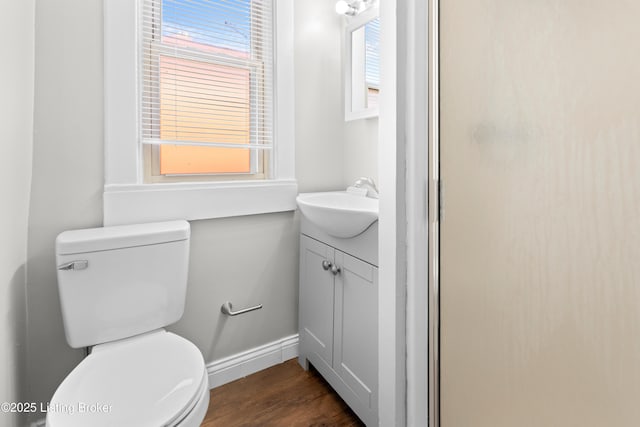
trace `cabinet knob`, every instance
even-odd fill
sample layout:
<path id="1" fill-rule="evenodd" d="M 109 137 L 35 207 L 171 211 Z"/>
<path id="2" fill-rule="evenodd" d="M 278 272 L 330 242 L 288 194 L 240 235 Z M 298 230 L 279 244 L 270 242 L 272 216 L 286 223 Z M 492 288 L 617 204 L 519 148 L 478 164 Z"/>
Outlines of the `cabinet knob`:
<path id="1" fill-rule="evenodd" d="M 325 271 L 329 270 L 332 266 L 332 263 L 330 261 L 326 260 L 325 260 L 323 261 L 322 262 L 322 267 Z"/>
<path id="2" fill-rule="evenodd" d="M 341 268 L 335 265 L 334 264 L 331 268 L 331 273 L 332 271 L 333 275 L 337 275 L 341 273 Z"/>

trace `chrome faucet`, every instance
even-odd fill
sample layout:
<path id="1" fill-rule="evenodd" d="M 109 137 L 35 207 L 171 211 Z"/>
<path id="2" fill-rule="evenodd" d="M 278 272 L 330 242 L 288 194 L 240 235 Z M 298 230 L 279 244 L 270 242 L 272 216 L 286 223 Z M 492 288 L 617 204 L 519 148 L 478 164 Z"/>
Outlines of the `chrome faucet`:
<path id="1" fill-rule="evenodd" d="M 376 185 L 373 179 L 369 177 L 361 177 L 352 185 L 357 188 L 368 188 L 368 196 L 374 198 L 379 198 L 379 193 Z"/>

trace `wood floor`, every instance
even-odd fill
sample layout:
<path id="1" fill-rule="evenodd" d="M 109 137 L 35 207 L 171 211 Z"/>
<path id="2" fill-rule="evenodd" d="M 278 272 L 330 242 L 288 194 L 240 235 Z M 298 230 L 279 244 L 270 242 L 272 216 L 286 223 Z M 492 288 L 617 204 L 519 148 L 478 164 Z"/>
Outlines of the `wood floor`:
<path id="1" fill-rule="evenodd" d="M 209 408 L 201 427 L 265 426 L 288 427 L 327 426 L 357 426 L 365 426 L 317 372 L 312 369 L 306 373 L 294 359 L 286 362 L 212 390 Z"/>

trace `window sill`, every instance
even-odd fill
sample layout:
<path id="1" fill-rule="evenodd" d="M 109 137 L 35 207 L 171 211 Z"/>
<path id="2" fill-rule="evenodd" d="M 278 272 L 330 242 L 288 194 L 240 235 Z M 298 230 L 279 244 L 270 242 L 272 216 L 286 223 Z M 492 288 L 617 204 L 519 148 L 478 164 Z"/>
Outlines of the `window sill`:
<path id="1" fill-rule="evenodd" d="M 268 180 L 263 181 L 150 184 L 135 185 L 106 185 L 104 191 L 104 226 L 171 220 L 175 219 L 198 220 L 260 214 L 296 210 L 297 184 L 295 180 Z"/>

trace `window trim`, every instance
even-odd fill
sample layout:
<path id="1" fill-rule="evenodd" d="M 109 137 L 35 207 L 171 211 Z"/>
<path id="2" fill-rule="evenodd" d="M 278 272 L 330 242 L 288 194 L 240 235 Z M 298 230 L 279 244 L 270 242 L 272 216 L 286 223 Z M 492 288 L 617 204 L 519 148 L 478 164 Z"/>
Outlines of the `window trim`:
<path id="1" fill-rule="evenodd" d="M 293 73 L 293 0 L 274 0 L 274 112 L 273 159 L 271 179 L 254 180 L 163 183 L 144 183 L 143 148 L 139 141 L 140 128 L 138 90 L 138 60 L 140 53 L 138 30 L 141 23 L 140 0 L 110 0 L 104 2 L 104 49 L 105 181 L 103 197 L 104 207 L 104 225 L 111 225 L 182 218 L 193 220 L 296 210 L 297 184 L 295 178 L 294 110 Z"/>

